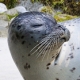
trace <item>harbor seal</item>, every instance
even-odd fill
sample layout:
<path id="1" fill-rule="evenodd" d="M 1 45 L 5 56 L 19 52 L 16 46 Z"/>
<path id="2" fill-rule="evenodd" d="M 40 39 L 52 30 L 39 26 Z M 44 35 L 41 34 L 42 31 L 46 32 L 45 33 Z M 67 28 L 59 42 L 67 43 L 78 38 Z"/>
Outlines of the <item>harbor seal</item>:
<path id="1" fill-rule="evenodd" d="M 25 80 L 53 80 L 53 76 L 54 72 L 52 70 L 52 66 L 51 66 L 54 59 L 58 56 L 61 49 L 62 44 L 67 41 L 68 41 L 70 37 L 70 33 L 69 30 L 62 25 L 58 24 L 55 19 L 51 16 L 47 14 L 40 12 L 25 12 L 27 13 L 23 13 L 19 15 L 11 22 L 8 33 L 8 42 L 10 51 L 14 61 L 16 64 L 20 72 Z"/>

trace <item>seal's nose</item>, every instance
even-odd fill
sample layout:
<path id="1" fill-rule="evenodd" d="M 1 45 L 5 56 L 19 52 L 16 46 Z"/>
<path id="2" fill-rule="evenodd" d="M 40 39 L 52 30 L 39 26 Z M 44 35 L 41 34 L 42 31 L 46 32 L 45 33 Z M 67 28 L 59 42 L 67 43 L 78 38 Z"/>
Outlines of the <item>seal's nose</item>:
<path id="1" fill-rule="evenodd" d="M 57 29 L 61 31 L 61 33 L 64 33 L 62 34 L 61 34 L 60 38 L 64 40 L 65 42 L 69 40 L 70 38 L 70 31 L 66 28 L 65 27 L 65 26 L 58 24 L 54 27 Z"/>
<path id="2" fill-rule="evenodd" d="M 65 32 L 65 34 L 64 35 L 67 42 L 70 38 L 70 32 L 66 27 Z"/>
<path id="3" fill-rule="evenodd" d="M 70 38 L 70 31 L 62 25 L 61 24 L 61 27 L 64 31 L 64 35 L 61 37 L 66 40 L 64 41 L 68 41 Z"/>

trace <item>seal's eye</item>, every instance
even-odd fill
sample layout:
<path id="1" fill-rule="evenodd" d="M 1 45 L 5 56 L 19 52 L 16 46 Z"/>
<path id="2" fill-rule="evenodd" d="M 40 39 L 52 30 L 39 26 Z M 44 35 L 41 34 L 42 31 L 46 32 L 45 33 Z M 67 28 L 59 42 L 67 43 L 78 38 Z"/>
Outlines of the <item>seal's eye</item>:
<path id="1" fill-rule="evenodd" d="M 35 24 L 33 25 L 32 26 L 32 27 L 36 28 L 39 27 L 40 27 L 44 24 Z"/>

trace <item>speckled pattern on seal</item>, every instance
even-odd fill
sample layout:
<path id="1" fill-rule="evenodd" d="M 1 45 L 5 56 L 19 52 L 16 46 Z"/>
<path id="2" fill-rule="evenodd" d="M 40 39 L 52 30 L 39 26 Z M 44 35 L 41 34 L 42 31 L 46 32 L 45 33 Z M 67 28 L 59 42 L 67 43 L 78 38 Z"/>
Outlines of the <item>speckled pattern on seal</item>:
<path id="1" fill-rule="evenodd" d="M 57 24 L 56 20 L 51 16 L 47 14 L 40 12 L 25 12 L 27 13 L 23 13 L 19 15 L 14 19 L 10 25 L 9 29 L 8 42 L 11 53 L 14 60 L 21 73 L 24 78 L 25 76 L 25 80 L 33 80 L 31 79 L 38 80 L 49 80 L 49 78 L 48 75 L 50 74 L 51 66 L 52 65 L 51 62 L 52 61 L 57 57 L 57 60 L 61 49 L 62 44 L 67 41 L 68 41 L 70 37 L 70 33 L 68 29 L 63 26 L 64 25 Z M 52 78 L 50 80 L 54 80 Z"/>

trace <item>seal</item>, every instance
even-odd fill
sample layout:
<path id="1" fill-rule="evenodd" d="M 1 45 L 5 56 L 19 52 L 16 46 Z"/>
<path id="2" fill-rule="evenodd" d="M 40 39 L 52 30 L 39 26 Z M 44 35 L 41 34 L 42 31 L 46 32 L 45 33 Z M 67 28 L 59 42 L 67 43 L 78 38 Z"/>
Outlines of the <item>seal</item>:
<path id="1" fill-rule="evenodd" d="M 52 66 L 51 66 L 53 61 L 57 58 L 56 57 L 58 58 L 59 52 L 60 54 L 61 47 L 64 42 L 68 41 L 70 37 L 70 33 L 69 30 L 62 25 L 58 24 L 55 19 L 51 16 L 47 14 L 40 12 L 36 12 L 32 11 L 34 12 L 29 12 L 23 13 L 19 15 L 11 22 L 8 33 L 8 42 L 10 51 L 14 61 L 16 64 L 20 72 L 25 80 L 53 80 L 53 76 L 54 72 L 52 70 Z"/>

